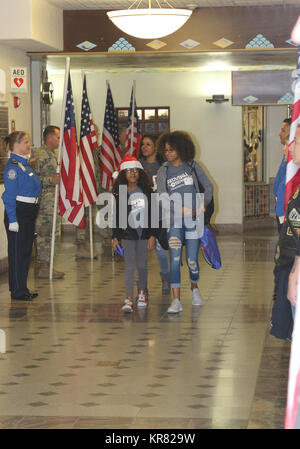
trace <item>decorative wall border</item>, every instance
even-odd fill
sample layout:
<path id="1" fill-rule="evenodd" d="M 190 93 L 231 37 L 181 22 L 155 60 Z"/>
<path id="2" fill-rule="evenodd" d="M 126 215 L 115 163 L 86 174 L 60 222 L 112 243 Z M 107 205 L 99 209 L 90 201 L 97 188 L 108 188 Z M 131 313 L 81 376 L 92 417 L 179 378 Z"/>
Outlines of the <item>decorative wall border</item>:
<path id="1" fill-rule="evenodd" d="M 253 6 L 237 7 L 197 8 L 185 25 L 176 32 L 163 38 L 154 40 L 133 38 L 117 29 L 108 18 L 105 10 L 90 10 L 64 11 L 64 52 L 72 53 L 80 51 L 84 53 L 102 52 L 107 53 L 125 53 L 139 51 L 155 51 L 159 52 L 170 51 L 182 52 L 201 51 L 225 51 L 240 50 L 244 51 L 278 49 L 290 49 L 296 46 L 290 39 L 291 31 L 299 14 L 299 6 L 293 5 Z"/>

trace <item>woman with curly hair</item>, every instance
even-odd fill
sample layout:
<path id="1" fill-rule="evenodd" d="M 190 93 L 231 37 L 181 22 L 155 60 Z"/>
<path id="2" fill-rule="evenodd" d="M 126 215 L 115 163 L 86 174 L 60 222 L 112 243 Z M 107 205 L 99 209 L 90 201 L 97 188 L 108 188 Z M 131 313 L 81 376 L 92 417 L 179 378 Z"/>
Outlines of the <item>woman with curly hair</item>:
<path id="1" fill-rule="evenodd" d="M 183 244 L 186 246 L 186 259 L 189 271 L 191 285 L 192 305 L 200 307 L 203 303 L 197 284 L 200 276 L 198 259 L 198 255 L 200 247 L 200 240 L 197 228 L 197 211 L 198 207 L 196 202 L 198 193 L 204 193 L 204 209 L 212 204 L 213 192 L 213 186 L 198 163 L 194 161 L 195 153 L 195 148 L 192 139 L 186 132 L 180 131 L 174 131 L 174 132 L 162 134 L 157 143 L 158 150 L 164 157 L 166 161 L 159 170 L 157 175 L 158 193 L 166 193 L 170 196 L 177 193 L 177 198 L 180 198 L 179 205 L 180 210 L 177 208 L 167 210 L 170 212 L 170 226 L 168 230 L 168 238 L 170 258 L 170 269 L 171 285 L 173 296 L 173 301 L 168 309 L 168 313 L 178 313 L 182 311 L 182 307 L 180 299 L 181 279 L 181 265 Z M 186 204 L 187 196 L 191 200 Z"/>
<path id="2" fill-rule="evenodd" d="M 160 167 L 164 161 L 163 157 L 159 154 L 155 145 L 157 140 L 157 136 L 149 134 L 145 134 L 142 138 L 141 143 L 141 154 L 140 161 L 144 168 L 150 176 L 152 180 L 152 186 L 154 193 L 157 189 L 157 173 Z M 162 294 L 166 295 L 170 293 L 170 283 L 169 260 L 168 251 L 162 248 L 160 244 L 158 238 L 156 241 L 156 246 L 155 250 L 157 255 L 160 266 L 160 274 L 162 282 Z"/>
<path id="3" fill-rule="evenodd" d="M 151 216 L 151 181 L 149 177 L 138 160 L 127 154 L 120 163 L 119 172 L 113 186 L 113 193 L 115 200 L 115 218 L 112 236 L 113 240 L 112 244 L 115 251 L 117 251 L 117 245 L 121 244 L 124 250 L 126 299 L 122 308 L 123 312 L 133 312 L 134 277 L 135 269 L 137 268 L 139 284 L 139 290 L 136 303 L 138 308 L 145 308 L 148 304 L 147 281 L 147 262 L 148 250 L 154 249 L 156 240 L 154 231 L 149 223 Z M 126 217 L 122 217 L 122 205 L 124 210 L 124 203 L 122 203 L 122 192 L 127 200 Z M 121 188 L 126 189 L 123 193 Z"/>

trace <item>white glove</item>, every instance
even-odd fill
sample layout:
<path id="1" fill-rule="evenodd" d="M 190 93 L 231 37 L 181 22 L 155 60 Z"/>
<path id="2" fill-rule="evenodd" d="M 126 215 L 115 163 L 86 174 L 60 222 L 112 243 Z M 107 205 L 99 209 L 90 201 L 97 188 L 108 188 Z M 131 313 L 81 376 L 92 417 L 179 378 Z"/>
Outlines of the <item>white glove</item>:
<path id="1" fill-rule="evenodd" d="M 9 231 L 16 232 L 20 231 L 19 230 L 19 226 L 18 222 L 12 222 L 14 223 L 9 223 Z"/>

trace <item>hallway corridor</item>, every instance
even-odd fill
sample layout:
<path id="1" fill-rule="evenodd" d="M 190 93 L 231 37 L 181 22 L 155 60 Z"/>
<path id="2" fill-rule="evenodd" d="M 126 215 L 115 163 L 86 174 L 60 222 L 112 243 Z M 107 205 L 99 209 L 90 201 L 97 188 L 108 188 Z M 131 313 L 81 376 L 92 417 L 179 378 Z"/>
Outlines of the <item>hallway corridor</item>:
<path id="1" fill-rule="evenodd" d="M 29 289 L 38 291 L 39 295 L 31 304 L 10 300 L 6 273 L 0 276 L 0 328 L 6 332 L 6 354 L 0 354 L 0 428 L 13 429 L 35 428 L 70 429 L 140 429 L 276 429 L 283 428 L 284 422 L 290 343 L 276 339 L 268 335 L 273 289 L 273 256 L 277 235 L 276 230 L 268 229 L 238 235 L 217 235 L 223 266 L 218 272 L 210 268 L 200 254 L 201 279 L 199 285 L 205 304 L 200 307 L 192 307 L 185 265 L 182 270 L 183 292 L 182 298 L 183 312 L 178 315 L 167 315 L 170 297 L 161 295 L 161 284 L 156 254 L 152 252 L 149 259 L 149 308 L 125 316 L 120 309 L 124 299 L 124 261 L 112 261 L 110 255 L 105 253 L 95 261 L 74 261 L 75 248 L 72 235 L 64 235 L 55 266 L 66 273 L 65 279 L 52 282 L 35 279 L 32 265 L 29 280 Z"/>

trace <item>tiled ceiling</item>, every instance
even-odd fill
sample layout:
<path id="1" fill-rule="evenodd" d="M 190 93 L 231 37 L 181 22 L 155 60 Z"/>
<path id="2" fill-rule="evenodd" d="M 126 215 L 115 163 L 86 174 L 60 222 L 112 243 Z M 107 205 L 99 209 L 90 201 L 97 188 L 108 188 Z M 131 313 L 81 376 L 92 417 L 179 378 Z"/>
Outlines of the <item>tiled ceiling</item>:
<path id="1" fill-rule="evenodd" d="M 170 0 L 169 5 L 170 3 L 173 7 L 184 8 L 189 8 L 193 9 L 199 7 L 215 7 L 238 6 L 251 6 L 258 5 L 262 6 L 271 5 L 282 5 L 293 4 L 291 5 L 299 4 L 299 0 Z M 126 9 L 133 4 L 133 0 L 59 0 L 46 0 L 49 2 L 63 9 L 68 10 L 91 9 Z M 163 7 L 168 7 L 168 3 L 164 0 L 158 0 L 160 5 Z M 142 0 L 139 7 L 147 7 L 148 3 L 148 0 Z M 152 0 L 152 7 L 157 7 L 157 0 Z"/>

